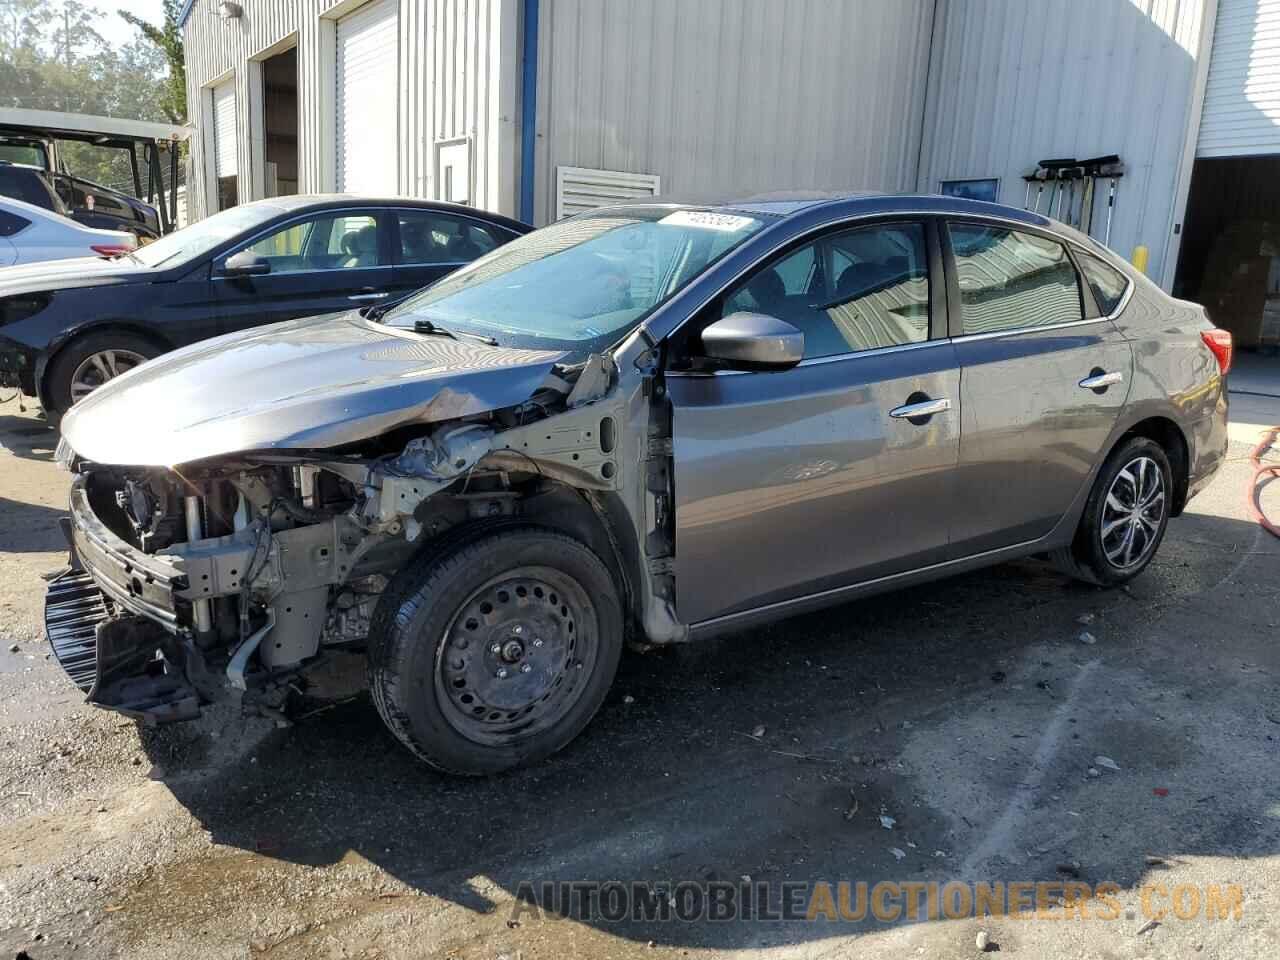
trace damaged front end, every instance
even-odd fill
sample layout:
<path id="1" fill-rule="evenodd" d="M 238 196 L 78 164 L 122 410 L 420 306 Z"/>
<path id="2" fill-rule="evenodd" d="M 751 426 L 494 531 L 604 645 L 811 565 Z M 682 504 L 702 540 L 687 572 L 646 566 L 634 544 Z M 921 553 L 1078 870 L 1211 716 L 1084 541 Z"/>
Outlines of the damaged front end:
<path id="1" fill-rule="evenodd" d="M 291 687 L 306 687 L 306 672 L 336 650 L 362 651 L 385 588 L 415 557 L 460 528 L 564 507 L 566 490 L 577 498 L 566 509 L 586 509 L 619 485 L 616 372 L 610 359 L 594 354 L 585 363 L 553 366 L 530 396 L 517 404 L 438 422 L 411 422 L 327 449 L 274 448 L 221 454 L 172 467 L 104 464 L 83 459 L 64 444 L 59 457 L 74 474 L 66 530 L 71 548 L 70 568 L 50 583 L 45 612 L 48 634 L 57 659 L 92 703 L 156 724 L 194 718 L 204 705 L 238 690 L 245 703 L 275 710 Z"/>

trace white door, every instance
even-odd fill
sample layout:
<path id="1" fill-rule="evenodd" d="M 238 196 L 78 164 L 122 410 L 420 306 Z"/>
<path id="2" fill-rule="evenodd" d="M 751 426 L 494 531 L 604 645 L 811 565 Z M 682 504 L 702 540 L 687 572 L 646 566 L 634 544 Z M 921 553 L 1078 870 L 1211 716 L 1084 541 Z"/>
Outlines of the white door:
<path id="1" fill-rule="evenodd" d="M 237 159 L 237 129 L 235 79 L 232 78 L 214 87 L 212 92 L 213 102 L 213 117 L 214 135 L 213 139 L 215 175 L 218 180 L 228 177 L 234 177 L 238 174 Z"/>
<path id="2" fill-rule="evenodd" d="M 338 22 L 336 33 L 336 187 L 339 192 L 392 195 L 398 192 L 398 0 L 374 0 Z"/>
<path id="3" fill-rule="evenodd" d="M 1224 157 L 1280 153 L 1280 4 L 1270 0 L 1220 0 L 1217 15 L 1197 149 L 1198 157 Z"/>

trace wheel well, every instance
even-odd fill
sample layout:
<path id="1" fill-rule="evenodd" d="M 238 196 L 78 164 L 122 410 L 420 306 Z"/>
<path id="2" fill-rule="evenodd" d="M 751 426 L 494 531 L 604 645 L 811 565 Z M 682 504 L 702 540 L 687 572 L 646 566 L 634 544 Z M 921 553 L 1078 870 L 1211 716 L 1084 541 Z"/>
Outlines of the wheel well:
<path id="1" fill-rule="evenodd" d="M 1174 487 L 1170 516 L 1178 516 L 1186 504 L 1189 475 L 1189 453 L 1186 439 L 1181 429 L 1172 420 L 1162 417 L 1152 417 L 1133 425 L 1117 442 L 1117 446 L 1130 438 L 1138 436 L 1148 438 L 1161 446 L 1169 460 L 1173 476 Z"/>
<path id="2" fill-rule="evenodd" d="M 604 561 L 618 586 L 618 593 L 624 609 L 634 616 L 634 566 L 639 554 L 624 510 L 606 494 L 588 494 L 552 479 L 537 493 L 520 502 L 520 516 L 561 531 L 586 544 Z"/>
<path id="3" fill-rule="evenodd" d="M 124 333 L 142 338 L 152 343 L 162 352 L 167 352 L 175 348 L 175 344 L 148 328 L 121 321 L 109 321 L 76 330 L 74 334 L 66 339 L 52 352 L 46 355 L 45 362 L 39 373 L 36 384 L 40 401 L 47 409 L 50 373 L 57 357 L 69 347 L 84 337 L 112 331 Z"/>

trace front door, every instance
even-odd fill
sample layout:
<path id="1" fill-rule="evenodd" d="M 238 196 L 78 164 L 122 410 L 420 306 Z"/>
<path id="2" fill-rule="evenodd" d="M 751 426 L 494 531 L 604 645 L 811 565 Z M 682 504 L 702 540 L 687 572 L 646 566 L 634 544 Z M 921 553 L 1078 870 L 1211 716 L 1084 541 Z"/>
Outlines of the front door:
<path id="1" fill-rule="evenodd" d="M 1062 244 L 1045 236 L 978 223 L 952 223 L 949 230 L 960 304 L 952 313 L 956 352 L 961 368 L 961 443 L 952 538 L 957 557 L 1038 539 L 1050 532 L 1082 491 L 1108 440 L 1128 393 L 1133 361 L 1129 346 L 1109 319 L 1093 316 L 1093 303 L 1085 296 L 1075 267 Z"/>
<path id="2" fill-rule="evenodd" d="M 693 623 L 938 562 L 946 555 L 953 472 L 959 449 L 959 373 L 952 344 L 947 340 L 938 280 L 931 281 L 925 224 L 912 222 L 866 226 L 821 238 L 764 267 L 718 301 L 694 329 L 739 310 L 768 313 L 786 320 L 805 334 L 805 360 L 789 371 L 696 371 L 696 336 L 691 336 L 692 370 L 671 370 L 666 381 L 673 412 L 677 609 L 681 621 Z"/>
<path id="3" fill-rule="evenodd" d="M 214 264 L 213 273 L 222 333 L 291 319 L 349 309 L 383 301 L 391 296 L 390 238 L 382 214 L 375 211 L 347 210 L 323 213 L 287 224 L 229 253 Z M 269 264 L 269 273 L 256 276 L 224 276 L 219 273 L 225 259 L 246 249 Z"/>

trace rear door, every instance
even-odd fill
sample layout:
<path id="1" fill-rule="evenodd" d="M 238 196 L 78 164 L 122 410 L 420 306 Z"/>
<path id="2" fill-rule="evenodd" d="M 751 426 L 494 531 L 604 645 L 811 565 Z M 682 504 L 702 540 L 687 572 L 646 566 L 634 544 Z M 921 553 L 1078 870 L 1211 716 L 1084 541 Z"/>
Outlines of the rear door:
<path id="1" fill-rule="evenodd" d="M 358 307 L 388 298 L 392 275 L 389 234 L 384 211 L 355 208 L 320 213 L 289 222 L 229 251 L 213 264 L 213 277 L 222 332 L 229 332 L 275 322 Z M 262 276 L 234 277 L 221 273 L 227 258 L 246 249 L 269 263 L 270 272 Z"/>
<path id="2" fill-rule="evenodd" d="M 391 217 L 393 261 L 392 277 L 389 289 L 391 298 L 399 298 L 424 287 L 514 238 L 514 234 L 499 227 L 466 217 L 429 210 L 404 208 L 393 211 Z"/>
<path id="3" fill-rule="evenodd" d="M 717 318 L 741 310 L 769 313 L 797 326 L 805 334 L 805 359 L 789 370 L 695 372 L 672 369 L 665 378 L 673 412 L 677 608 L 681 621 L 692 623 L 926 565 L 945 557 L 959 439 L 959 371 L 946 330 L 940 259 L 928 240 L 933 225 L 911 220 L 842 229 L 805 244 L 753 273 L 692 323 L 689 351 L 696 357 L 696 332 Z M 916 404 L 938 402 L 935 413 L 910 416 Z"/>
<path id="4" fill-rule="evenodd" d="M 951 223 L 948 227 L 952 334 L 961 369 L 961 443 L 952 534 L 957 557 L 1037 539 L 1049 533 L 1082 490 L 1109 437 L 1127 397 L 1132 369 L 1131 348 L 1108 318 L 1100 317 L 1065 246 L 1048 234 L 976 221 Z"/>

